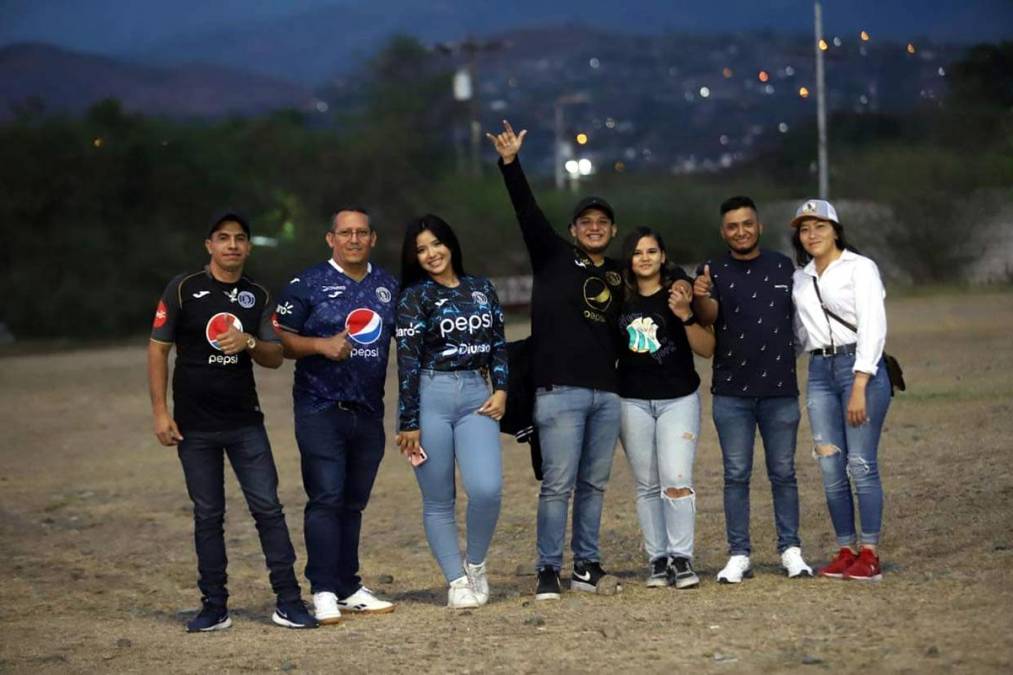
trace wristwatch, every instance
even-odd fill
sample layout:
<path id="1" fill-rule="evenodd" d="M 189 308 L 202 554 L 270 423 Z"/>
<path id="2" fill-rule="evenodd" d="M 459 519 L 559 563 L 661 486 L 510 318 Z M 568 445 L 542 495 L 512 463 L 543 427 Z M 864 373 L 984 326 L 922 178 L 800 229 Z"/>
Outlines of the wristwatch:
<path id="1" fill-rule="evenodd" d="M 697 318 L 695 314 L 691 314 L 689 318 L 682 320 L 683 326 L 688 326 L 693 325 L 697 323 Z"/>
<path id="2" fill-rule="evenodd" d="M 247 349 L 251 350 L 255 349 L 257 342 L 255 338 L 251 335 L 247 337 L 246 343 Z"/>

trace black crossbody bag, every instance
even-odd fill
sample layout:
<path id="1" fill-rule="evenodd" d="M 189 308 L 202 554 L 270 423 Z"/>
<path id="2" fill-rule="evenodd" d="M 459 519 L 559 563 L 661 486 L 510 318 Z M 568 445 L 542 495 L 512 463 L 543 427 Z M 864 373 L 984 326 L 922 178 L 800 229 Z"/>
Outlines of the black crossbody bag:
<path id="1" fill-rule="evenodd" d="M 883 357 L 891 387 L 891 396 L 894 396 L 895 390 L 906 391 L 906 384 L 901 366 L 898 360 L 893 356 L 884 351 Z M 857 327 L 837 315 L 826 307 L 822 299 L 817 281 L 814 278 L 814 286 L 821 307 L 826 316 L 835 320 L 853 332 L 857 335 Z"/>

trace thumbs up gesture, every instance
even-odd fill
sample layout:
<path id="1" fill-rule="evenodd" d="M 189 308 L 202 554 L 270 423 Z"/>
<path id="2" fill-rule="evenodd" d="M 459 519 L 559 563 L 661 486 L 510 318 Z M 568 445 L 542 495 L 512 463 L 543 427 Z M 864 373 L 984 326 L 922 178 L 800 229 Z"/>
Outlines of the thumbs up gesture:
<path id="1" fill-rule="evenodd" d="M 351 352 L 351 344 L 347 337 L 347 328 L 339 333 L 328 338 L 317 338 L 317 353 L 331 360 L 338 361 L 348 358 Z"/>
<path id="2" fill-rule="evenodd" d="M 696 277 L 693 286 L 693 295 L 697 298 L 710 298 L 713 284 L 709 268 L 709 265 L 705 265 L 703 273 Z"/>

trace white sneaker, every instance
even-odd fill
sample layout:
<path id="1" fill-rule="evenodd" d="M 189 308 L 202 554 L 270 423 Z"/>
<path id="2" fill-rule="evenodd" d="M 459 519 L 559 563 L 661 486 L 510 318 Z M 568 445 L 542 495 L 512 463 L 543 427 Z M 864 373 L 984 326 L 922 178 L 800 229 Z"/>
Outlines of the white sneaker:
<path id="1" fill-rule="evenodd" d="M 469 609 L 479 607 L 479 602 L 468 576 L 465 575 L 450 582 L 448 593 L 448 600 L 447 607 L 455 609 Z"/>
<path id="2" fill-rule="evenodd" d="M 811 567 L 807 565 L 803 558 L 799 547 L 788 547 L 781 555 L 781 564 L 787 574 L 788 578 L 795 578 L 804 575 L 812 577 L 813 573 Z"/>
<path id="3" fill-rule="evenodd" d="M 486 564 L 484 561 L 476 565 L 469 562 L 465 562 L 465 570 L 467 575 L 471 582 L 473 590 L 479 605 L 485 605 L 488 601 L 490 592 L 486 570 Z"/>
<path id="4" fill-rule="evenodd" d="M 393 612 L 395 608 L 394 603 L 378 598 L 371 590 L 362 585 L 355 593 L 337 602 L 338 607 L 343 610 L 352 612 L 378 614 Z"/>
<path id="5" fill-rule="evenodd" d="M 314 616 L 321 625 L 339 624 L 341 620 L 341 614 L 339 609 L 336 595 L 332 592 L 326 591 L 313 594 Z"/>
<path id="6" fill-rule="evenodd" d="M 733 584 L 738 584 L 745 578 L 752 578 L 753 574 L 749 556 L 745 555 L 732 555 L 729 559 L 726 565 L 717 575 L 717 579 L 718 583 Z"/>

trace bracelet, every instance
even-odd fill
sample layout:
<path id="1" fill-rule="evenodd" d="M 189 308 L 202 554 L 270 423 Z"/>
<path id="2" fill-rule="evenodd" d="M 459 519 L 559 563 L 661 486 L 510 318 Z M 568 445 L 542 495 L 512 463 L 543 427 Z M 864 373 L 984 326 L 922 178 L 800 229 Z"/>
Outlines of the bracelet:
<path id="1" fill-rule="evenodd" d="M 695 314 L 691 314 L 689 318 L 682 320 L 683 326 L 688 326 L 693 325 L 698 323 Z"/>

